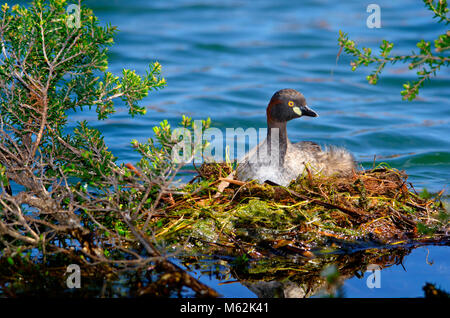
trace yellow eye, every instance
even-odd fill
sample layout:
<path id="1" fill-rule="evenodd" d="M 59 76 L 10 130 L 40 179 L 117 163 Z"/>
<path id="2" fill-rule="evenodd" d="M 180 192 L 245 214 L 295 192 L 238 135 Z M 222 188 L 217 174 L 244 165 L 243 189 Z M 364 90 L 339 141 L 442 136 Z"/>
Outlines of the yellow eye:
<path id="1" fill-rule="evenodd" d="M 294 106 L 294 102 L 293 101 L 289 101 L 288 104 L 291 108 L 292 107 Z"/>

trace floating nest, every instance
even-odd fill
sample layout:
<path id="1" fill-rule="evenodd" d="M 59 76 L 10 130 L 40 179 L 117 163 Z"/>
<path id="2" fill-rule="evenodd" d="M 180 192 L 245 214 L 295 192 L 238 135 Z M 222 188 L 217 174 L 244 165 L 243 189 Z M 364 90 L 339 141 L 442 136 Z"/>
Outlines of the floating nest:
<path id="1" fill-rule="evenodd" d="M 209 253 L 233 255 L 248 255 L 253 258 L 281 255 L 294 255 L 311 258 L 324 253 L 353 251 L 383 246 L 398 246 L 412 244 L 448 241 L 449 216 L 441 199 L 443 191 L 431 197 L 427 192 L 419 194 L 407 180 L 407 176 L 404 172 L 381 165 L 374 169 L 356 172 L 349 177 L 322 177 L 306 173 L 286 187 L 235 180 L 233 166 L 228 164 L 204 164 L 198 169 L 198 175 L 181 189 L 165 199 L 165 204 L 151 221 L 153 234 L 158 238 L 167 241 L 180 242 L 202 253 Z"/>

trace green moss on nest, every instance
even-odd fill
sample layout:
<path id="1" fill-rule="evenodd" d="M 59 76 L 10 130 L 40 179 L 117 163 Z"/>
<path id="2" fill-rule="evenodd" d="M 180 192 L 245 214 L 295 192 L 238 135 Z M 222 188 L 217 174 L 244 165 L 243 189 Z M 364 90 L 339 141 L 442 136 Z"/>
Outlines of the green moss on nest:
<path id="1" fill-rule="evenodd" d="M 185 194 L 174 195 L 175 204 L 162 207 L 166 216 L 171 218 L 163 227 L 156 229 L 156 236 L 163 239 L 168 235 L 176 236 L 180 239 L 197 239 L 223 249 L 228 249 L 231 254 L 265 255 L 267 250 L 284 248 L 291 252 L 308 255 L 307 251 L 329 247 L 331 243 L 340 246 L 370 241 L 382 244 L 398 244 L 424 240 L 440 240 L 446 237 L 445 230 L 448 225 L 448 215 L 439 197 L 419 196 L 407 181 L 407 176 L 404 172 L 385 167 L 360 172 L 348 177 L 328 177 L 303 175 L 286 187 L 255 183 L 223 180 L 234 171 L 228 164 L 210 164 L 201 166 L 197 179 L 182 190 Z M 158 222 L 158 218 L 154 218 L 153 222 Z"/>

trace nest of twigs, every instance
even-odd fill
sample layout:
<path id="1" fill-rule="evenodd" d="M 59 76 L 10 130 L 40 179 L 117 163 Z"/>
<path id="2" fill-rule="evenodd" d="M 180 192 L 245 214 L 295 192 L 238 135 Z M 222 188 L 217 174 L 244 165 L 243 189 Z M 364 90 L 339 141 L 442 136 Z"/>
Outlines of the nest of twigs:
<path id="1" fill-rule="evenodd" d="M 307 257 L 313 257 L 316 251 L 329 247 L 338 248 L 353 246 L 394 245 L 448 239 L 448 215 L 441 200 L 442 192 L 433 197 L 426 197 L 416 192 L 404 172 L 382 166 L 370 170 L 355 172 L 352 176 L 342 177 L 322 177 L 305 173 L 287 187 L 235 180 L 233 167 L 228 164 L 204 164 L 198 170 L 198 176 L 173 196 L 163 209 L 165 214 L 153 219 L 156 237 L 177 241 L 189 239 L 193 247 L 208 248 L 242 254 L 242 252 L 255 257 L 272 253 L 293 253 Z"/>

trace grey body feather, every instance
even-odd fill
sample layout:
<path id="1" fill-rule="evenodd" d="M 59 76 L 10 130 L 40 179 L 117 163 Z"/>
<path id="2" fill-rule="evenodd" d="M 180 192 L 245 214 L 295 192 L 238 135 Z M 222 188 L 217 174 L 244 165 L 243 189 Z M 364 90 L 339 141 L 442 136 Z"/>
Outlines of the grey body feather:
<path id="1" fill-rule="evenodd" d="M 268 143 L 266 138 L 264 141 L 250 151 L 245 157 L 240 160 L 237 172 L 238 179 L 246 181 L 251 180 L 255 180 L 262 183 L 268 180 L 283 186 L 286 186 L 293 180 L 304 173 L 306 166 L 314 174 L 319 174 L 328 176 L 336 174 L 343 175 L 350 174 L 355 168 L 355 162 L 353 156 L 345 149 L 333 146 L 330 146 L 323 149 L 318 145 L 312 142 L 301 142 L 293 144 L 288 140 L 286 146 L 286 154 L 283 161 L 277 150 L 271 153 L 268 149 Z"/>

